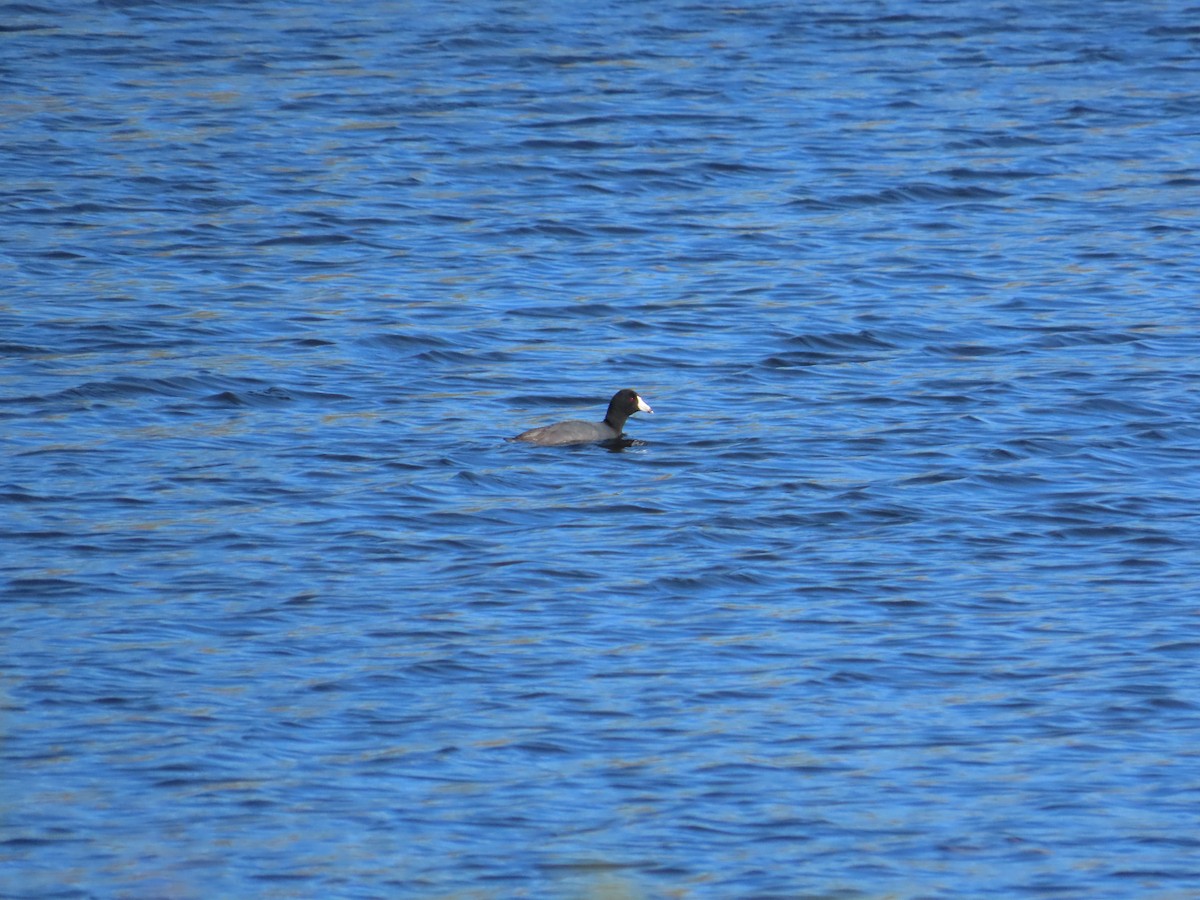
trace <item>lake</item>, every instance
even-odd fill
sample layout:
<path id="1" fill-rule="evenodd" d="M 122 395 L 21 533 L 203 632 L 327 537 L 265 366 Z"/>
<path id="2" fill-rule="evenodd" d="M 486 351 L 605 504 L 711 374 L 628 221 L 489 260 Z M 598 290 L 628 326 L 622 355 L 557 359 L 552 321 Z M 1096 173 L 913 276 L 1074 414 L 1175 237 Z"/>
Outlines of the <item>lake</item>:
<path id="1" fill-rule="evenodd" d="M 7 3 L 0 24 L 5 202 L 0 212 L 0 710 L 0 896 L 15 898 L 736 898 L 1189 897 L 1200 893 L 1200 456 L 1200 99 L 1197 12 L 1171 3 L 772 2 L 410 3 L 105 2 Z M 542 448 L 506 439 L 565 417 L 599 420 L 612 393 L 629 386 L 655 409 L 629 419 L 625 442 Z"/>

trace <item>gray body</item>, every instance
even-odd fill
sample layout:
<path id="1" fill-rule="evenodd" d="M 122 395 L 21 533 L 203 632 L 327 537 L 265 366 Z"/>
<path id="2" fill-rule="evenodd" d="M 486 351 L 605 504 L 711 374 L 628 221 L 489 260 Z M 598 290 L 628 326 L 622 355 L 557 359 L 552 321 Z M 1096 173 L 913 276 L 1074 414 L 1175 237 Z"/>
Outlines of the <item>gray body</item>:
<path id="1" fill-rule="evenodd" d="M 528 430 L 514 439 L 544 445 L 552 445 L 591 442 L 615 439 L 622 433 L 613 428 L 605 422 L 591 422 L 580 420 L 569 420 Z"/>

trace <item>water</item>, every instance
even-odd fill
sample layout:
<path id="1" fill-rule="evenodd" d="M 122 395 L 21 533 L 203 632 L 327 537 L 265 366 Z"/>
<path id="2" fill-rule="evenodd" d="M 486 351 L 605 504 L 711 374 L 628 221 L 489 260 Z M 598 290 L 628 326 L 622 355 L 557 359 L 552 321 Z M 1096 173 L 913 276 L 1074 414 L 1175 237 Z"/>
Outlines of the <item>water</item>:
<path id="1" fill-rule="evenodd" d="M 4 205 L 0 212 L 2 773 L 0 892 L 4 897 L 1186 897 L 1199 893 L 1200 637 L 1196 214 L 1200 181 L 1197 12 L 1171 3 L 756 3 L 207 4 L 115 2 L 3 6 Z M 503 439 L 562 417 L 600 417 L 609 395 L 629 385 L 656 409 L 630 421 L 628 447 L 538 448 Z"/>

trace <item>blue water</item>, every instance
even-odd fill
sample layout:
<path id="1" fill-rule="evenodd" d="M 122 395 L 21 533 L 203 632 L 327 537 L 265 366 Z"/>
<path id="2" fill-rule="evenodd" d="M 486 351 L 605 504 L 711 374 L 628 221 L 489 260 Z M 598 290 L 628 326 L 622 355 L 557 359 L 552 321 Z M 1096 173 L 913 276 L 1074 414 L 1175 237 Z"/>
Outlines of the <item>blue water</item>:
<path id="1" fill-rule="evenodd" d="M 110 2 L 0 5 L 0 449 L 0 895 L 6 898 L 162 897 L 731 898 L 1191 897 L 1200 894 L 1200 369 L 1200 8 L 1165 2 L 642 3 Z M 597 418 L 620 387 L 635 387 L 656 410 L 629 420 L 627 447 L 544 448 L 504 440 L 560 418 Z"/>

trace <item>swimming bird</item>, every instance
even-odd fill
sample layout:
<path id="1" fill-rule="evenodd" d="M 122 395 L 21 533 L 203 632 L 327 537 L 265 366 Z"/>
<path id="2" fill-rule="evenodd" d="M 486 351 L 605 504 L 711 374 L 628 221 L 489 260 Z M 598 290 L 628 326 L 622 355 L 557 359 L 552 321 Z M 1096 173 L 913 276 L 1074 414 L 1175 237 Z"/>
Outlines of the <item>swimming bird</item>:
<path id="1" fill-rule="evenodd" d="M 579 420 L 569 420 L 527 430 L 512 439 L 543 445 L 557 445 L 612 440 L 620 437 L 627 418 L 638 412 L 653 413 L 651 408 L 633 389 L 621 389 L 612 398 L 603 422 L 591 422 Z"/>

